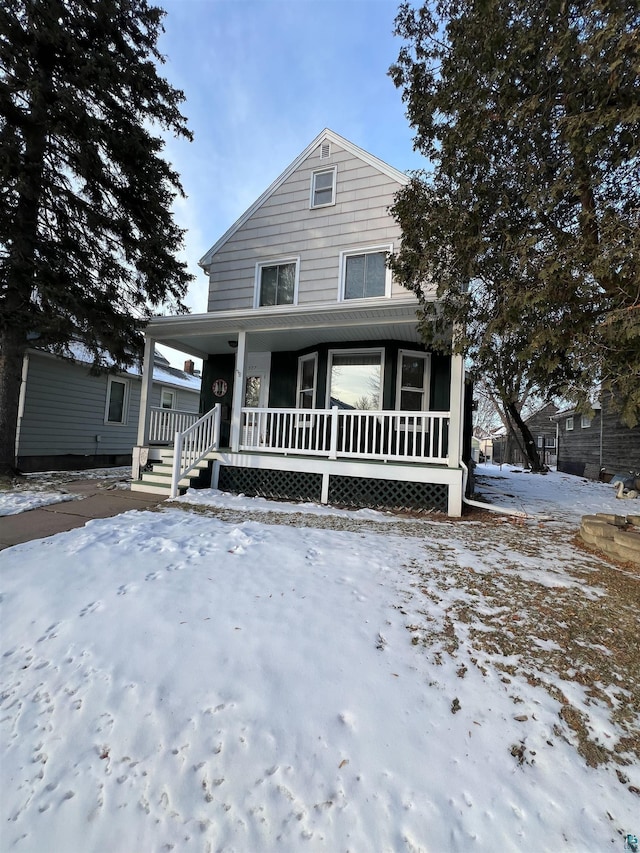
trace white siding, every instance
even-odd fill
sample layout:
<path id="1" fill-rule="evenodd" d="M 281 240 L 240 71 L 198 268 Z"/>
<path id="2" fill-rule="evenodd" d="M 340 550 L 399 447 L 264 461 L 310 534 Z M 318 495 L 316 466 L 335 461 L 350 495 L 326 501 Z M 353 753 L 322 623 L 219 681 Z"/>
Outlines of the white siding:
<path id="1" fill-rule="evenodd" d="M 300 256 L 299 305 L 338 301 L 340 252 L 346 249 L 393 244 L 394 250 L 399 246 L 400 230 L 388 211 L 400 184 L 392 178 L 333 143 L 329 160 L 321 160 L 318 146 L 213 256 L 210 269 L 209 311 L 232 309 L 252 309 L 253 303 L 256 263 L 271 259 Z M 330 165 L 337 165 L 336 204 L 310 210 L 311 172 Z M 394 283 L 392 295 L 407 297 L 409 292 Z"/>

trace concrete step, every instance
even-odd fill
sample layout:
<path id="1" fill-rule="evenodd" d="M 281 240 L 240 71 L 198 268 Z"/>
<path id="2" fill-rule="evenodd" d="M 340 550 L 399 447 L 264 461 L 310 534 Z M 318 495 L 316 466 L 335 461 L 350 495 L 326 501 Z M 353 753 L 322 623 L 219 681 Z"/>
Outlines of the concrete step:
<path id="1" fill-rule="evenodd" d="M 170 494 L 170 485 L 161 485 L 148 483 L 144 480 L 137 481 L 132 481 L 130 487 L 132 492 L 143 492 L 153 494 L 169 496 Z"/>

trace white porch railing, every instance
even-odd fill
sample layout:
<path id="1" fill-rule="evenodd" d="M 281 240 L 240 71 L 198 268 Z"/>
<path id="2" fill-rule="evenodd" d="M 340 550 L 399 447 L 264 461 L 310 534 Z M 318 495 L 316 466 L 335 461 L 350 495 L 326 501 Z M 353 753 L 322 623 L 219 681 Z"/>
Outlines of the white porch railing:
<path id="1" fill-rule="evenodd" d="M 344 458 L 390 461 L 411 461 L 444 464 L 448 462 L 448 446 L 449 412 L 375 411 L 347 410 L 336 407 L 324 410 L 250 408 L 242 408 L 240 450 L 320 456 L 331 459 Z"/>
<path id="2" fill-rule="evenodd" d="M 182 432 L 176 432 L 174 439 L 174 452 L 171 491 L 171 498 L 176 497 L 180 480 L 197 467 L 198 463 L 203 460 L 210 451 L 218 449 L 220 430 L 221 407 L 219 403 L 215 407 Z"/>
<path id="3" fill-rule="evenodd" d="M 149 443 L 172 444 L 176 432 L 183 432 L 195 423 L 200 417 L 198 413 L 184 411 L 157 407 L 151 407 L 149 417 Z"/>

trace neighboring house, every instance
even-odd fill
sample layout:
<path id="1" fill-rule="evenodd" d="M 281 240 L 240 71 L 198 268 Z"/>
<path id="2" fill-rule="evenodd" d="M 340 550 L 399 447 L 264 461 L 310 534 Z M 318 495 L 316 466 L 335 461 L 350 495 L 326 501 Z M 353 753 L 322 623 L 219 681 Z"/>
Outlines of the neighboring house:
<path id="1" fill-rule="evenodd" d="M 132 367 L 127 372 L 92 374 L 91 357 L 77 344 L 71 347 L 73 358 L 63 358 L 42 350 L 30 349 L 24 359 L 16 447 L 17 468 L 24 472 L 124 465 L 132 462 L 132 447 L 136 440 L 142 382 L 139 368 Z M 153 368 L 153 381 L 150 400 L 155 418 L 162 420 L 165 410 L 175 409 L 191 420 L 197 419 L 200 397 L 200 377 L 193 375 L 193 362 L 187 362 L 185 371 L 172 368 L 166 359 L 157 352 Z M 173 436 L 158 437 L 167 443 Z"/>
<path id="2" fill-rule="evenodd" d="M 557 460 L 556 435 L 556 427 L 552 417 L 558 412 L 558 407 L 552 403 L 547 403 L 534 412 L 524 420 L 529 429 L 536 444 L 540 460 L 543 464 L 551 467 L 556 465 Z M 492 443 L 493 461 L 497 464 L 507 463 L 524 466 L 528 465 L 528 459 L 523 453 L 513 437 L 503 429 L 499 434 L 494 435 Z M 519 441 L 523 440 L 518 435 Z"/>
<path id="3" fill-rule="evenodd" d="M 156 318 L 147 327 L 146 360 L 158 342 L 203 359 L 202 411 L 209 413 L 180 440 L 175 465 L 169 457 L 132 486 L 142 490 L 174 491 L 187 484 L 197 465 L 211 465 L 211 484 L 222 489 L 277 498 L 352 506 L 407 507 L 461 515 L 464 468 L 461 464 L 463 437 L 465 387 L 462 357 L 426 352 L 417 329 L 417 298 L 393 280 L 385 256 L 399 248 L 400 228 L 388 211 L 396 192 L 409 181 L 405 175 L 332 132 L 325 129 L 199 261 L 210 282 L 207 314 Z M 155 436 L 143 390 L 143 405 L 134 460 L 134 478 L 140 474 L 135 458 L 147 454 Z"/>
<path id="4" fill-rule="evenodd" d="M 608 481 L 615 473 L 640 472 L 640 424 L 631 429 L 622 424 L 610 394 L 603 394 L 598 402 L 594 403 L 592 416 L 582 415 L 570 409 L 559 412 L 554 417 L 557 427 L 558 453 L 557 470 L 593 479 L 602 479 Z"/>

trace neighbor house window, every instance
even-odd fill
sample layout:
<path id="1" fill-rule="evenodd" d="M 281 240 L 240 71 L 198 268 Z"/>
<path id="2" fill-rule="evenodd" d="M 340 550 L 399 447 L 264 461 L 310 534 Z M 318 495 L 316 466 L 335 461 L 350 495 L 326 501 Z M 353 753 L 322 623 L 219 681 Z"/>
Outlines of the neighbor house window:
<path id="1" fill-rule="evenodd" d="M 549 448 L 555 448 L 556 444 L 556 441 L 555 436 L 547 436 L 546 439 L 546 447 Z"/>
<path id="2" fill-rule="evenodd" d="M 383 377 L 383 350 L 373 351 L 330 351 L 329 355 L 327 401 L 329 407 L 336 406 L 342 409 L 376 410 L 380 408 Z"/>
<path id="3" fill-rule="evenodd" d="M 401 350 L 399 353 L 396 405 L 399 410 L 406 411 L 428 411 L 429 403 L 430 359 L 429 354 Z"/>
<path id="4" fill-rule="evenodd" d="M 574 428 L 574 418 L 569 416 L 566 420 L 566 424 L 565 425 L 566 431 L 572 431 Z"/>
<path id="5" fill-rule="evenodd" d="M 341 271 L 340 298 L 346 300 L 390 296 L 391 274 L 386 263 L 386 256 L 391 247 L 377 247 L 360 251 L 343 252 L 341 256 Z"/>
<path id="6" fill-rule="evenodd" d="M 588 428 L 591 426 L 592 420 L 589 416 L 585 415 L 581 415 L 581 428 Z"/>
<path id="7" fill-rule="evenodd" d="M 335 204 L 336 192 L 336 166 L 314 172 L 311 178 L 311 197 L 310 204 L 311 208 L 323 207 Z"/>
<path id="8" fill-rule="evenodd" d="M 105 423 L 122 424 L 126 423 L 127 415 L 128 397 L 129 385 L 127 380 L 115 378 L 110 376 L 108 379 L 107 390 L 107 399 L 105 413 Z"/>
<path id="9" fill-rule="evenodd" d="M 298 259 L 288 259 L 286 260 L 261 263 L 257 265 L 256 276 L 256 288 L 255 307 L 260 307 L 297 304 L 298 268 L 299 264 Z"/>
<path id="10" fill-rule="evenodd" d="M 317 358 L 317 353 L 298 358 L 297 399 L 298 408 L 305 409 L 315 409 L 316 397 Z"/>
<path id="11" fill-rule="evenodd" d="M 163 388 L 161 391 L 161 399 L 160 404 L 161 408 L 166 409 L 173 409 L 175 400 L 175 393 L 172 389 Z"/>
<path id="12" fill-rule="evenodd" d="M 539 449 L 543 449 L 544 447 L 544 436 L 542 435 L 538 435 L 537 438 L 537 448 Z"/>

